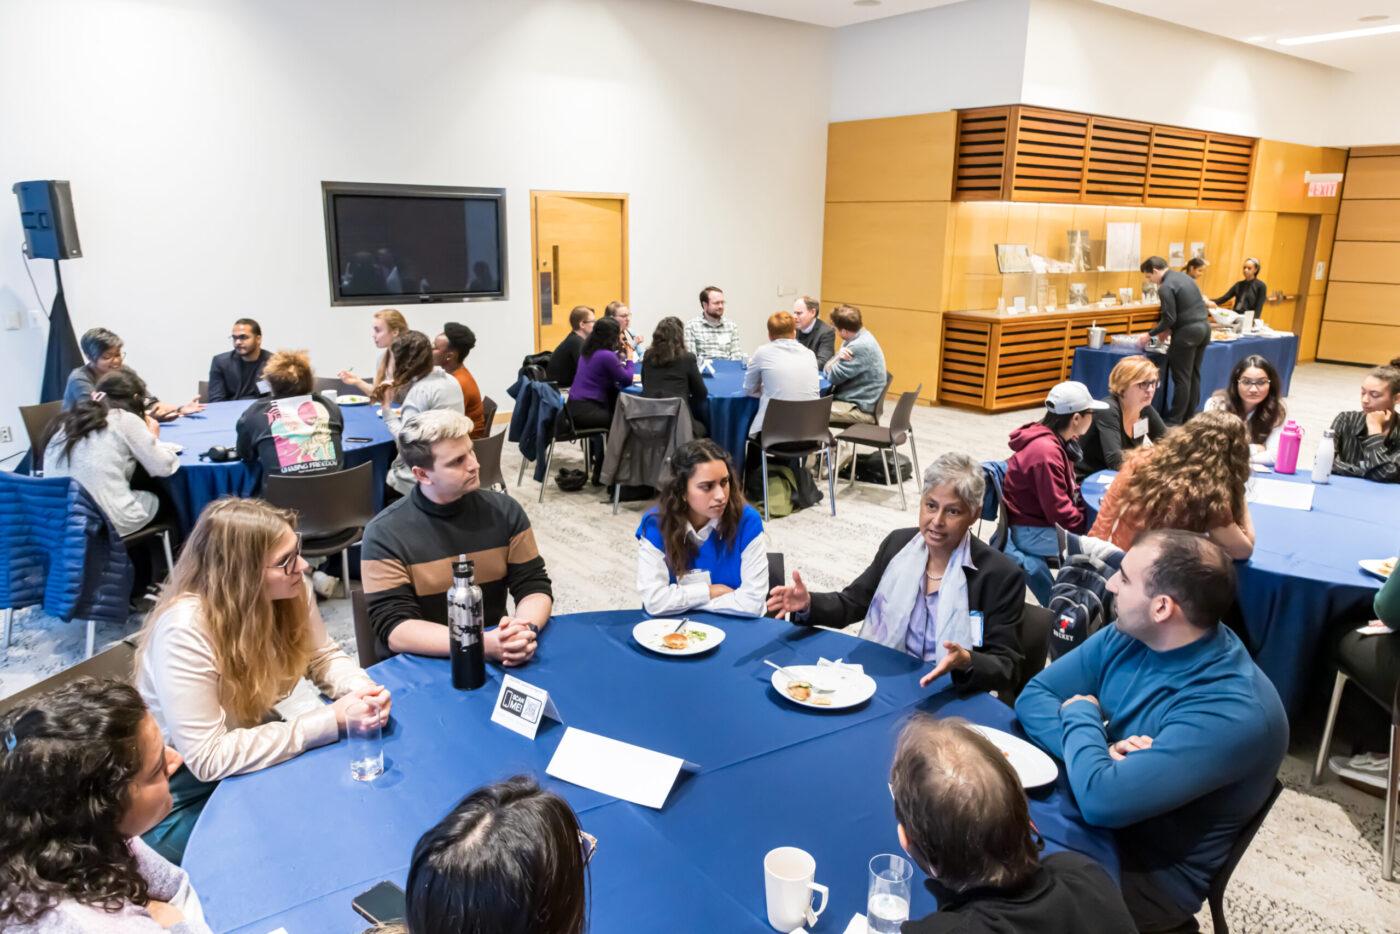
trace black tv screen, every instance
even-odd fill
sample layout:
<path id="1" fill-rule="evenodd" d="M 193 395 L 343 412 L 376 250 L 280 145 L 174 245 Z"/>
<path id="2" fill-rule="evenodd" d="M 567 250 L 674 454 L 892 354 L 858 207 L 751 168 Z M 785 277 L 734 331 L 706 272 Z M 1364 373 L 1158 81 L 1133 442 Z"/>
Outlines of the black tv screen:
<path id="1" fill-rule="evenodd" d="M 399 303 L 413 301 L 462 301 L 506 298 L 504 189 L 322 182 L 325 213 L 332 305 Z"/>

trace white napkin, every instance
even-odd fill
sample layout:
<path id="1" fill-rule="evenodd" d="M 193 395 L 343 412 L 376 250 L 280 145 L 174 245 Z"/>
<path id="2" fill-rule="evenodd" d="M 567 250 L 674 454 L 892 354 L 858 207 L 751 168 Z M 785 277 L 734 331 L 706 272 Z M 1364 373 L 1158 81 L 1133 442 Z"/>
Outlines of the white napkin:
<path id="1" fill-rule="evenodd" d="M 818 667 L 834 667 L 847 669 L 855 672 L 859 674 L 863 674 L 863 666 L 852 663 L 845 663 L 841 658 L 834 661 L 823 658 L 819 658 Z"/>
<path id="2" fill-rule="evenodd" d="M 866 917 L 863 914 L 855 913 L 846 928 L 843 934 L 867 934 L 868 930 L 868 925 Z"/>

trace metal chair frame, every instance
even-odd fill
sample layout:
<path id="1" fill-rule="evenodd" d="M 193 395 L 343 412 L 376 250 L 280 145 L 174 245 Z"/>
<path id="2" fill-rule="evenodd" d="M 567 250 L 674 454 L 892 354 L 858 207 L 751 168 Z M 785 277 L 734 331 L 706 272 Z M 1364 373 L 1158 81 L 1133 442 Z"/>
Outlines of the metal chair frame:
<path id="1" fill-rule="evenodd" d="M 832 395 L 809 400 L 790 400 L 770 399 L 764 414 L 764 421 L 756 440 L 760 453 L 764 498 L 764 522 L 770 521 L 768 486 L 768 458 L 770 451 L 775 455 L 802 457 L 815 453 L 823 455 L 826 463 L 831 511 L 833 517 L 836 513 L 833 451 L 834 441 L 829 428 Z M 805 422 L 809 420 L 815 425 L 820 412 L 820 429 L 805 430 Z"/>
<path id="2" fill-rule="evenodd" d="M 842 443 L 850 443 L 854 449 L 860 446 L 872 446 L 880 451 L 886 487 L 890 484 L 890 452 L 898 453 L 899 436 L 903 436 L 910 450 L 916 486 L 921 482 L 921 474 L 912 426 L 911 412 L 923 387 L 921 383 L 915 390 L 901 394 L 888 426 L 882 426 L 877 423 L 883 407 L 883 398 L 876 411 L 877 425 L 852 425 L 836 436 L 836 459 L 839 464 Z M 904 481 L 895 457 L 895 471 L 901 498 L 901 510 L 907 509 L 907 500 Z M 887 439 L 862 438 L 863 430 L 877 429 L 887 433 Z M 856 481 L 856 457 L 853 449 L 848 490 L 854 488 Z"/>

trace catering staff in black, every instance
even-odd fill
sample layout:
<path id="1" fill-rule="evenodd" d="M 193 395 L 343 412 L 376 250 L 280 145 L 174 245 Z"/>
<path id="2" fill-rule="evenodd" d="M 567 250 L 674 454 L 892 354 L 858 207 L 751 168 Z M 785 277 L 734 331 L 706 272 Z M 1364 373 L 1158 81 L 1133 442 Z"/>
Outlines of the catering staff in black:
<path id="1" fill-rule="evenodd" d="M 1184 424 L 1197 409 L 1200 402 L 1200 370 L 1202 358 L 1210 336 L 1209 319 L 1204 297 L 1194 281 L 1184 274 L 1170 269 L 1166 260 L 1159 256 L 1151 256 L 1141 264 L 1140 271 L 1151 281 L 1158 285 L 1160 304 L 1159 319 L 1152 329 L 1138 340 L 1139 347 L 1144 347 L 1151 337 L 1163 332 L 1171 331 L 1171 343 L 1165 355 L 1171 378 L 1171 393 L 1166 422 L 1170 426 Z"/>
<path id="2" fill-rule="evenodd" d="M 1258 259 L 1251 257 L 1243 262 L 1243 279 L 1235 282 L 1224 295 L 1207 303 L 1211 308 L 1233 299 L 1233 310 L 1238 313 L 1254 312 L 1257 318 L 1262 312 L 1263 305 L 1267 296 L 1267 288 L 1264 282 L 1258 278 L 1260 270 L 1260 263 Z"/>

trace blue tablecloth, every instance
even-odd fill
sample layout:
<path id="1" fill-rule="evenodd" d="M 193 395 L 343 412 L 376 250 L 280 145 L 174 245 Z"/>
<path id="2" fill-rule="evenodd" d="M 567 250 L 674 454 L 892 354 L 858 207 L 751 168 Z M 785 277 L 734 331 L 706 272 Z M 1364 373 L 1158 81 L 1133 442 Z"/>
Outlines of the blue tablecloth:
<path id="1" fill-rule="evenodd" d="M 192 529 L 204 507 L 224 495 L 251 497 L 261 484 L 261 465 L 250 466 L 238 461 L 215 463 L 199 460 L 199 455 L 215 445 L 235 447 L 237 418 L 252 404 L 251 399 L 210 403 L 204 411 L 161 426 L 161 440 L 182 445 L 179 471 L 162 481 L 172 498 L 180 527 L 186 534 Z M 344 446 L 345 467 L 354 467 L 366 462 L 374 463 L 376 511 L 382 506 L 382 491 L 387 473 L 396 451 L 392 437 L 379 416 L 377 405 L 343 406 L 343 438 L 369 438 L 369 443 L 345 441 Z"/>
<path id="2" fill-rule="evenodd" d="M 352 782 L 345 744 L 322 747 L 272 769 L 227 780 L 215 791 L 192 836 L 184 859 L 214 930 L 262 934 L 284 925 L 290 933 L 359 931 L 350 901 L 383 878 L 403 886 L 414 842 L 464 795 L 481 784 L 525 771 L 568 799 L 600 844 L 591 866 L 593 932 L 767 931 L 761 862 L 766 851 L 783 844 L 803 847 L 817 858 L 817 881 L 831 886 L 831 903 L 816 930 L 839 932 L 865 902 L 869 856 L 899 851 L 887 782 L 895 735 L 913 708 L 1010 729 L 1013 712 L 987 694 L 959 700 L 950 689 L 929 694 L 916 683 L 926 666 L 911 657 L 843 634 L 798 628 L 780 621 L 703 617 L 728 633 L 716 651 L 695 658 L 660 658 L 633 644 L 630 634 L 640 610 L 557 616 L 544 634 L 537 658 L 515 674 L 550 690 L 566 724 L 689 759 L 701 768 L 681 778 L 662 810 L 644 808 L 551 779 L 543 774 L 565 728 L 548 721 L 534 742 L 487 721 L 499 689 L 500 671 L 491 666 L 487 686 L 473 693 L 452 690 L 447 661 L 400 656 L 376 666 L 374 676 L 394 692 L 393 720 L 385 741 L 386 773 L 373 783 Z M 859 662 L 880 685 L 874 699 L 854 710 L 821 712 L 795 707 L 776 695 L 763 660 L 813 664 L 821 656 Z M 1118 874 L 1112 835 L 1085 827 L 1062 778 L 1060 784 L 1034 794 L 1030 812 L 1050 851 L 1067 847 L 1084 851 Z M 935 909 L 932 897 L 916 883 L 912 910 L 917 918 Z"/>
<path id="3" fill-rule="evenodd" d="M 1201 367 L 1201 409 L 1212 393 L 1227 386 L 1233 367 L 1246 356 L 1257 354 L 1269 360 L 1279 372 L 1282 395 L 1287 396 L 1296 364 L 1298 340 L 1293 334 L 1281 337 L 1242 337 L 1232 341 L 1212 341 L 1206 348 Z M 1096 399 L 1109 395 L 1109 377 L 1112 370 L 1124 357 L 1140 353 L 1134 348 L 1125 348 L 1107 344 L 1098 349 L 1081 346 L 1075 350 L 1070 379 L 1084 383 Z M 1158 412 L 1168 412 L 1164 352 L 1148 355 L 1164 370 L 1163 379 L 1153 403 Z"/>
<path id="4" fill-rule="evenodd" d="M 1305 511 L 1255 504 L 1249 506 L 1256 532 L 1256 545 L 1250 561 L 1237 563 L 1240 604 L 1250 646 L 1257 663 L 1274 683 L 1290 716 L 1302 712 L 1306 699 L 1331 680 L 1325 676 L 1329 649 L 1322 643 L 1329 623 L 1353 618 L 1359 624 L 1373 617 L 1372 604 L 1381 581 L 1360 570 L 1358 560 L 1392 557 L 1400 541 L 1400 486 L 1334 476 L 1329 484 L 1315 486 L 1313 509 Z M 1106 470 L 1088 478 L 1082 488 L 1087 502 L 1095 511 L 1108 487 L 1098 479 L 1116 475 Z M 1267 473 L 1256 476 L 1297 483 L 1310 483 L 1310 470 L 1291 475 Z"/>
<path id="5" fill-rule="evenodd" d="M 741 470 L 745 462 L 746 446 L 749 429 L 758 410 L 759 398 L 744 394 L 745 367 L 738 361 L 713 360 L 715 376 L 704 376 L 709 395 L 696 415 L 707 426 L 711 438 L 728 451 Z M 822 375 L 819 379 L 822 395 L 831 392 L 830 382 Z M 643 385 L 637 383 L 623 391 L 640 394 Z"/>

